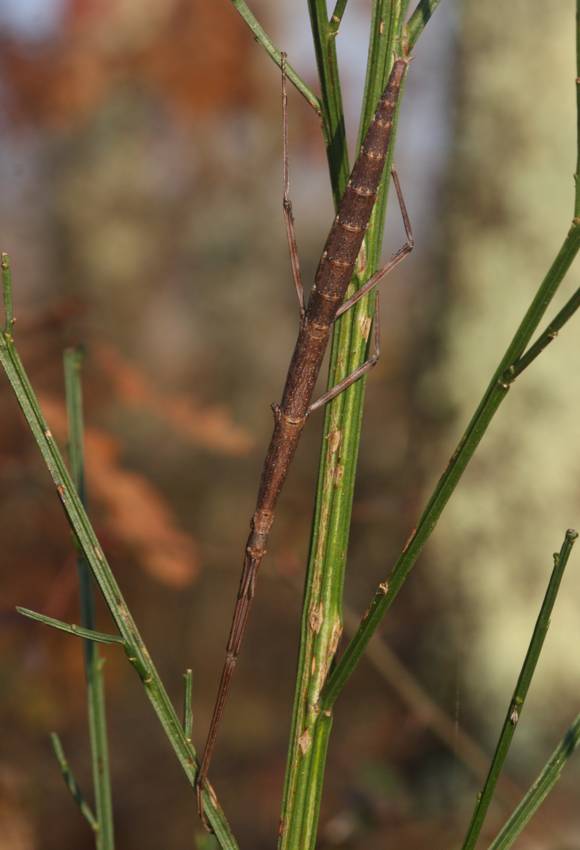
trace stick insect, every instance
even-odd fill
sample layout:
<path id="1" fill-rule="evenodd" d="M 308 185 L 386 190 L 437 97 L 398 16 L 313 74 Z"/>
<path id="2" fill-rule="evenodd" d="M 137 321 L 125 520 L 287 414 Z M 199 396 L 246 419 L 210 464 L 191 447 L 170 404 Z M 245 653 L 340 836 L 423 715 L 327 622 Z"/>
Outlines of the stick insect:
<path id="1" fill-rule="evenodd" d="M 227 645 L 225 659 L 209 730 L 197 778 L 198 809 L 203 820 L 201 792 L 205 784 L 221 718 L 244 635 L 254 594 L 258 571 L 264 556 L 277 502 L 308 415 L 344 391 L 373 367 L 379 356 L 379 322 L 377 314 L 374 320 L 375 351 L 366 362 L 313 403 L 311 400 L 334 321 L 374 288 L 412 250 L 414 242 L 410 223 L 396 172 L 391 171 L 406 235 L 406 242 L 377 273 L 345 301 L 345 296 L 370 219 L 383 173 L 399 94 L 409 59 L 397 57 L 373 119 L 369 126 L 323 250 L 307 307 L 305 305 L 289 194 L 286 95 L 284 67 L 282 76 L 284 117 L 284 190 L 283 205 L 293 276 L 300 307 L 300 325 L 280 404 L 274 406 L 274 429 L 265 459 L 258 493 L 256 509 L 251 520 L 239 588 Z"/>

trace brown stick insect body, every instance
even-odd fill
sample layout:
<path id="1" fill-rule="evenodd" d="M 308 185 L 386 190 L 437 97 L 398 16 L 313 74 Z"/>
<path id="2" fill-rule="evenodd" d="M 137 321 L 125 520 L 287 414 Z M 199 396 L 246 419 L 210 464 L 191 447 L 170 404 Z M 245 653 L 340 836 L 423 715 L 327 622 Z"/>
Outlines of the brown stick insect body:
<path id="1" fill-rule="evenodd" d="M 368 291 L 411 250 L 413 242 L 397 179 L 395 183 L 407 234 L 407 244 L 394 255 L 390 262 L 349 300 L 343 303 L 369 221 L 383 173 L 399 91 L 409 60 L 400 58 L 395 60 L 387 85 L 365 137 L 323 251 L 307 307 L 303 314 L 280 405 L 274 405 L 274 429 L 263 467 L 256 509 L 251 521 L 251 530 L 246 545 L 241 579 L 214 710 L 197 780 L 198 795 L 205 782 L 219 724 L 244 634 L 254 593 L 257 574 L 264 556 L 277 502 L 308 414 L 336 395 L 360 377 L 366 370 L 363 366 L 312 406 L 311 399 L 335 319 Z"/>

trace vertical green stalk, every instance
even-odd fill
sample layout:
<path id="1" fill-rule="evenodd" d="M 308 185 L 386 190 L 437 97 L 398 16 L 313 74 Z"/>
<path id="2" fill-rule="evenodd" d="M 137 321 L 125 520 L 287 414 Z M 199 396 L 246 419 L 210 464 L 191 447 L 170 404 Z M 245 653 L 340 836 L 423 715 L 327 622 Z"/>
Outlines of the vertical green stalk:
<path id="1" fill-rule="evenodd" d="M 336 37 L 339 29 L 327 20 L 326 0 L 308 0 L 308 6 L 321 90 L 321 102 L 322 122 L 332 189 L 335 206 L 337 206 L 344 191 L 349 174 L 349 164 L 346 140 L 343 108 L 336 49 Z"/>
<path id="2" fill-rule="evenodd" d="M 482 790 L 479 795 L 463 845 L 461 850 L 471 850 L 475 847 L 509 750 L 537 664 L 549 627 L 552 610 L 557 597 L 562 578 L 575 541 L 578 536 L 577 532 L 568 530 L 559 553 L 554 554 L 554 565 L 546 593 L 533 632 L 527 653 L 509 704 L 487 777 Z"/>
<path id="3" fill-rule="evenodd" d="M 380 584 L 357 631 L 329 676 L 320 699 L 322 710 L 330 710 L 359 662 L 370 639 L 396 598 L 435 527 L 459 481 L 497 411 L 507 395 L 513 378 L 512 369 L 521 357 L 546 310 L 580 249 L 580 221 L 573 224 L 514 336 L 443 474 L 439 480 L 410 538 L 400 555 L 388 580 Z"/>
<path id="4" fill-rule="evenodd" d="M 438 482 L 412 534 L 396 562 L 388 580 L 379 585 L 358 630 L 349 643 L 339 661 L 330 673 L 320 699 L 321 710 L 330 710 L 361 658 L 369 641 L 401 589 L 435 527 L 468 464 L 517 375 L 539 352 L 533 344 L 528 357 L 527 348 L 540 322 L 580 249 L 580 179 L 577 179 L 574 203 L 575 216 L 559 250 L 528 308 L 477 407 L 446 468 Z M 580 0 L 577 0 L 577 68 L 580 69 Z M 580 92 L 578 98 L 578 162 L 580 162 Z"/>
<path id="5" fill-rule="evenodd" d="M 4 334 L 10 334 L 14 323 L 12 287 L 11 282 L 11 273 L 9 256 L 5 253 L 1 253 L 1 266 L 3 293 L 3 299 L 5 307 L 5 317 Z"/>
<path id="6" fill-rule="evenodd" d="M 0 361 L 53 481 L 70 525 L 106 602 L 121 637 L 128 660 L 141 680 L 145 693 L 190 784 L 194 787 L 197 774 L 196 750 L 187 738 L 182 725 L 125 600 L 72 481 L 69 472 L 41 410 L 35 394 L 15 346 L 11 330 L 4 330 L 0 335 Z M 236 850 L 237 844 L 213 790 L 209 786 L 202 794 L 205 814 L 223 850 Z M 10 279 L 5 289 L 5 310 L 11 303 Z"/>
<path id="7" fill-rule="evenodd" d="M 553 789 L 569 759 L 574 753 L 580 743 L 580 715 L 578 715 L 570 726 L 541 772 L 500 832 L 487 850 L 507 850 L 520 835 L 524 828 L 535 814 L 547 796 Z"/>
<path id="8" fill-rule="evenodd" d="M 84 640 L 84 650 L 90 744 L 97 827 L 95 834 L 97 850 L 114 850 L 114 833 L 104 686 L 103 667 L 104 661 L 101 657 L 97 642 Z M 78 350 L 70 349 L 65 352 L 64 359 L 66 398 L 69 429 L 69 449 L 72 480 L 82 502 L 86 506 L 84 459 L 84 430 L 81 373 L 82 365 L 82 353 Z M 90 567 L 79 547 L 77 559 L 82 627 L 95 629 L 94 600 Z"/>
<path id="9" fill-rule="evenodd" d="M 332 724 L 332 712 L 319 710 L 319 696 L 336 652 L 342 631 L 342 594 L 364 399 L 364 380 L 360 380 L 331 402 L 326 408 L 319 475 L 303 607 L 297 681 L 281 820 L 279 850 L 307 850 L 315 845 L 327 750 Z M 402 23 L 407 3 L 374 0 L 367 72 L 360 130 L 362 139 L 387 80 L 395 53 L 400 54 Z M 336 322 L 332 341 L 328 387 L 333 386 L 362 363 L 367 357 L 367 344 L 374 307 L 374 294 L 360 302 Z M 322 110 L 344 138 L 344 123 L 337 81 L 335 38 L 337 30 L 326 19 L 326 3 L 312 0 L 309 5 L 322 90 Z M 368 279 L 377 268 L 382 240 L 386 199 L 393 145 L 391 141 L 384 179 L 358 263 L 358 273 L 351 285 L 352 292 Z M 345 148 L 329 147 L 328 156 L 335 201 L 340 198 L 349 173 Z"/>

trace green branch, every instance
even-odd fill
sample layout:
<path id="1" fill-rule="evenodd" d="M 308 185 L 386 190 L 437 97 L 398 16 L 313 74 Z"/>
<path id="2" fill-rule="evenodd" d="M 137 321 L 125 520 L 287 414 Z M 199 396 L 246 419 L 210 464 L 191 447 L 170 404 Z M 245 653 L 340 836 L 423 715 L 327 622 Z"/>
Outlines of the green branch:
<path id="1" fill-rule="evenodd" d="M 28 618 L 48 626 L 75 636 L 80 637 L 88 641 L 106 644 L 119 644 L 124 646 L 123 638 L 118 635 L 114 635 L 100 632 L 82 627 L 75 624 L 69 624 L 63 621 L 53 618 L 23 607 L 17 606 L 16 609 L 18 613 Z"/>
<path id="2" fill-rule="evenodd" d="M 580 715 L 578 715 L 563 737 L 542 771 L 514 812 L 490 846 L 487 850 L 507 850 L 519 836 L 526 825 L 536 813 L 547 796 L 551 792 L 561 775 L 562 771 L 580 743 Z"/>
<path id="3" fill-rule="evenodd" d="M 511 698 L 486 780 L 477 801 L 466 837 L 461 850 L 473 850 L 476 844 L 514 736 L 549 627 L 552 610 L 556 600 L 563 575 L 575 541 L 578 536 L 576 531 L 568 530 L 559 553 L 554 554 L 554 565 L 545 596 L 536 622 L 526 656 Z"/>
<path id="4" fill-rule="evenodd" d="M 8 254 L 2 252 L 1 257 L 1 268 L 3 291 L 3 295 L 5 314 L 5 318 L 4 333 L 11 333 L 14 323 L 12 287 L 10 262 Z"/>
<path id="5" fill-rule="evenodd" d="M 336 34 L 328 20 L 325 0 L 307 0 L 321 90 L 320 100 L 323 131 L 334 203 L 337 208 L 344 192 L 350 171 L 346 138 L 341 90 L 336 49 Z"/>
<path id="6" fill-rule="evenodd" d="M 357 665 L 368 642 L 394 601 L 436 525 L 446 505 L 496 412 L 507 394 L 516 365 L 524 353 L 543 316 L 580 249 L 580 180 L 577 180 L 574 201 L 575 217 L 559 251 L 524 316 L 494 374 L 464 434 L 450 460 L 418 522 L 394 567 L 389 580 L 380 584 L 357 632 L 348 645 L 342 657 L 330 675 L 321 696 L 320 706 L 322 710 L 330 710 Z M 577 69 L 580 74 L 580 0 L 577 0 Z M 580 161 L 580 95 L 577 103 L 579 127 L 577 142 Z"/>
<path id="7" fill-rule="evenodd" d="M 411 16 L 405 28 L 404 37 L 406 50 L 405 51 L 407 55 L 411 53 L 417 41 L 441 0 L 420 0 L 417 6 Z"/>
<path id="8" fill-rule="evenodd" d="M 103 670 L 104 661 L 94 640 L 91 636 L 84 646 L 88 717 L 92 769 L 96 814 L 99 828 L 96 837 L 96 850 L 114 850 L 114 835 L 113 812 Z M 65 352 L 64 361 L 67 413 L 69 432 L 69 450 L 72 479 L 82 504 L 86 506 L 83 403 L 81 377 L 83 355 L 80 350 L 70 349 Z M 82 626 L 89 631 L 94 630 L 95 620 L 93 590 L 89 564 L 79 549 L 77 561 Z"/>
<path id="9" fill-rule="evenodd" d="M 66 786 L 82 814 L 95 834 L 98 834 L 99 826 L 97 819 L 91 808 L 85 799 L 82 793 L 79 785 L 66 757 L 59 737 L 56 733 L 52 733 L 50 737 L 53 750 Z"/>
<path id="10" fill-rule="evenodd" d="M 522 373 L 539 355 L 547 346 L 555 340 L 559 332 L 563 327 L 573 316 L 580 306 L 580 287 L 575 292 L 530 348 L 523 354 L 505 375 L 506 381 L 512 381 Z"/>
<path id="11" fill-rule="evenodd" d="M 357 665 L 368 642 L 396 598 L 408 575 L 433 531 L 447 503 L 494 416 L 507 394 L 510 386 L 504 377 L 520 358 L 577 254 L 580 247 L 580 222 L 574 222 L 567 235 L 553 263 L 536 294 L 490 382 L 467 428 L 436 487 L 417 525 L 398 559 L 388 580 L 380 584 L 362 622 L 330 676 L 321 695 L 320 708 L 325 711 L 331 708 Z"/>
<path id="12" fill-rule="evenodd" d="M 275 47 L 272 40 L 260 24 L 249 8 L 245 0 L 229 0 L 252 32 L 256 40 L 265 50 L 278 67 L 282 67 L 282 51 Z M 320 115 L 321 111 L 320 100 L 310 89 L 290 64 L 286 61 L 285 65 L 287 77 L 312 108 Z"/>
<path id="13" fill-rule="evenodd" d="M 336 4 L 330 18 L 329 23 L 330 31 L 335 38 L 338 34 L 348 0 L 337 0 Z"/>
<path id="14" fill-rule="evenodd" d="M 364 380 L 359 380 L 326 407 L 318 484 L 303 607 L 297 680 L 281 819 L 279 850 L 309 850 L 315 845 L 328 742 L 332 727 L 332 712 L 319 712 L 320 693 L 334 658 L 342 630 L 342 603 L 344 576 L 364 399 Z M 328 157 L 335 202 L 341 197 L 349 171 L 344 141 L 344 125 L 336 65 L 335 40 L 329 30 L 324 1 L 310 0 L 309 6 L 322 93 L 323 114 L 329 115 L 342 143 L 328 148 Z M 390 72 L 393 55 L 398 53 L 405 3 L 374 0 L 366 82 L 360 125 L 361 135 L 365 132 Z M 365 361 L 375 299 L 374 292 L 335 322 L 331 349 L 328 387 L 334 386 Z M 394 141 L 394 132 L 383 182 L 359 260 L 359 274 L 351 284 L 350 293 L 367 281 L 378 266 L 384 226 L 385 201 Z"/>
<path id="15" fill-rule="evenodd" d="M 185 736 L 188 741 L 192 740 L 193 723 L 192 702 L 193 676 L 192 670 L 188 669 L 184 674 L 184 697 L 183 720 L 183 725 Z"/>
<path id="16" fill-rule="evenodd" d="M 0 334 L 0 362 L 8 378 L 55 486 L 71 528 L 99 586 L 124 643 L 128 658 L 141 680 L 148 698 L 183 769 L 190 784 L 194 787 L 197 773 L 196 751 L 186 737 L 179 719 L 135 623 L 94 531 L 51 432 L 43 416 L 37 399 L 14 344 L 11 332 L 7 330 Z M 213 793 L 204 789 L 203 802 L 206 815 L 223 850 L 234 850 L 237 845 L 224 814 Z M 12 300 L 5 299 L 6 309 Z"/>

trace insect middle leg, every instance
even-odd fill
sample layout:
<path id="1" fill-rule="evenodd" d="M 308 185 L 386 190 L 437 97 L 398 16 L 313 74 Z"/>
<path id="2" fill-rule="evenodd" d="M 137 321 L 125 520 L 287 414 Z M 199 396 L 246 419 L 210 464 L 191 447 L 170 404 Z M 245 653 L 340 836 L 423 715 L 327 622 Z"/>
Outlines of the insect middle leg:
<path id="1" fill-rule="evenodd" d="M 339 395 L 350 386 L 357 381 L 373 368 L 379 360 L 381 339 L 380 334 L 380 302 L 378 293 L 375 303 L 375 313 L 373 319 L 374 350 L 371 356 L 351 373 L 324 394 L 309 407 L 308 414 L 312 413 Z"/>
<path id="2" fill-rule="evenodd" d="M 336 319 L 342 315 L 371 291 L 382 280 L 414 249 L 414 239 L 410 221 L 403 196 L 397 172 L 393 167 L 391 172 L 405 231 L 406 241 L 403 246 L 396 251 L 385 265 L 380 269 L 351 297 L 344 302 L 337 311 Z M 326 392 L 309 407 L 308 414 L 312 413 L 333 399 L 358 380 L 375 366 L 380 356 L 380 329 L 379 298 L 377 294 L 375 313 L 373 322 L 374 340 L 374 352 L 365 362 L 336 385 Z"/>

